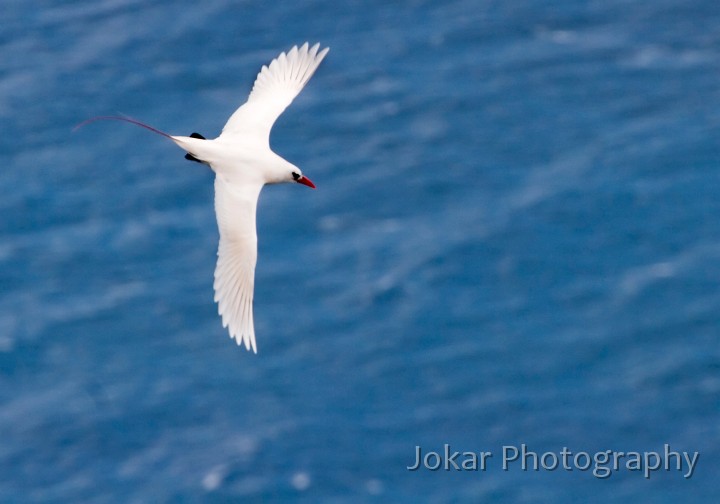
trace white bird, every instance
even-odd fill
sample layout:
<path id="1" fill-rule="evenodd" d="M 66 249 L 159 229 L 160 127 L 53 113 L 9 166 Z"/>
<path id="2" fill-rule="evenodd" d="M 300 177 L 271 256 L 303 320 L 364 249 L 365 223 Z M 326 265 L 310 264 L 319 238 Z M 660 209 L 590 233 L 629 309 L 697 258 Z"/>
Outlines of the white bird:
<path id="1" fill-rule="evenodd" d="M 230 337 L 257 353 L 253 319 L 254 276 L 257 257 L 256 208 L 260 192 L 265 184 L 292 182 L 315 188 L 313 183 L 299 168 L 273 152 L 268 144 L 272 125 L 304 87 L 330 49 L 319 50 L 320 45 L 316 44 L 310 48 L 307 42 L 300 47 L 294 46 L 290 51 L 282 53 L 259 72 L 247 101 L 234 112 L 217 138 L 210 140 L 197 133 L 187 136 L 173 136 L 134 119 L 120 116 L 103 116 L 89 119 L 76 127 L 101 119 L 122 120 L 143 127 L 170 139 L 187 152 L 185 158 L 209 165 L 215 173 L 215 208 L 220 237 L 217 263 L 214 275 L 214 298 L 224 327 L 228 328 Z"/>

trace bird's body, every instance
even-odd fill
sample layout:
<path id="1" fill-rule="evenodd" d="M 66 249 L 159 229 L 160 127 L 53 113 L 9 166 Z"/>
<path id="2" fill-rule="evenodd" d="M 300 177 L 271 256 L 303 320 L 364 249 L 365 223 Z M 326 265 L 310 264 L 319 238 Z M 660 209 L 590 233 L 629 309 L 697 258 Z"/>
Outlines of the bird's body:
<path id="1" fill-rule="evenodd" d="M 249 350 L 257 351 L 253 321 L 253 298 L 255 268 L 257 257 L 256 210 L 259 194 L 265 184 L 289 182 L 299 183 L 315 188 L 314 184 L 294 165 L 273 152 L 269 145 L 269 135 L 274 122 L 303 88 L 327 53 L 328 47 L 319 52 L 319 43 L 310 48 L 306 42 L 302 47 L 294 47 L 286 53 L 282 53 L 259 73 L 247 102 L 234 112 L 217 138 L 208 141 L 198 134 L 187 136 L 173 136 L 132 119 L 121 117 L 103 117 L 91 119 L 120 119 L 145 127 L 170 139 L 187 152 L 186 158 L 209 165 L 215 173 L 215 208 L 220 238 L 217 264 L 214 276 L 215 299 L 224 327 L 228 327 L 230 336 Z"/>

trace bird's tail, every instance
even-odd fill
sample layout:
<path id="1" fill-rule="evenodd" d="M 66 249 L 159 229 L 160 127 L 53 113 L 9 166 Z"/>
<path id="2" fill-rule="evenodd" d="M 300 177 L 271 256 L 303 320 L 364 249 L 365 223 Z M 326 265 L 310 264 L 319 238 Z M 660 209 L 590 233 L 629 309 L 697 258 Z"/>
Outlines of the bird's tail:
<path id="1" fill-rule="evenodd" d="M 204 163 L 205 162 L 200 159 L 199 159 L 192 154 L 188 152 L 185 156 L 185 159 L 196 162 L 200 163 Z M 194 138 L 202 140 L 206 140 L 206 138 L 200 134 L 195 132 L 193 132 L 190 136 L 190 138 Z"/>
<path id="2" fill-rule="evenodd" d="M 171 135 L 165 132 L 136 119 L 126 116 L 98 116 L 85 120 L 77 125 L 72 129 L 75 131 L 84 126 L 91 123 L 102 120 L 112 120 L 126 122 L 141 127 L 171 140 L 177 145 L 187 152 L 185 158 L 192 161 L 207 164 L 207 162 L 197 156 L 199 148 L 198 140 L 206 140 L 206 138 L 198 133 L 193 133 L 188 137 Z"/>
<path id="3" fill-rule="evenodd" d="M 96 116 L 80 123 L 73 128 L 73 132 L 88 124 L 101 120 L 110 120 L 121 121 L 136 125 L 172 140 L 172 136 L 165 132 L 131 117 L 125 116 Z"/>

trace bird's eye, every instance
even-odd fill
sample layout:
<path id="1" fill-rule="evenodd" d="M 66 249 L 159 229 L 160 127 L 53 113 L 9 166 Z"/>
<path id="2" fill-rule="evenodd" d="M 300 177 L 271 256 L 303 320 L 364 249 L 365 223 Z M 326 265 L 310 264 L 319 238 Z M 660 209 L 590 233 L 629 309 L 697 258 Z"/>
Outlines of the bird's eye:
<path id="1" fill-rule="evenodd" d="M 292 175 L 295 181 L 296 181 L 301 177 L 299 173 L 297 172 L 292 172 Z"/>

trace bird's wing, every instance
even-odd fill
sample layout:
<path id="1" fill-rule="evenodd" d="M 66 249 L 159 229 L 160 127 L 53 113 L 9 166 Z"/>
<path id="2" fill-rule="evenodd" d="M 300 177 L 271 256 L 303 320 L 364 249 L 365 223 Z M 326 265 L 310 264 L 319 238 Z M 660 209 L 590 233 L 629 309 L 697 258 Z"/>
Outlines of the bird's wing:
<path id="1" fill-rule="evenodd" d="M 214 275 L 215 300 L 218 304 L 218 311 L 222 318 L 223 327 L 228 327 L 230 336 L 236 340 L 239 346 L 242 342 L 247 349 L 257 353 L 253 321 L 253 305 L 254 275 L 257 256 L 256 213 L 257 202 L 261 186 L 244 185 L 240 186 L 231 184 L 218 174 L 215 180 L 215 207 L 220 237 L 217 266 Z"/>
<path id="2" fill-rule="evenodd" d="M 280 115 L 300 92 L 309 80 L 329 50 L 329 47 L 318 52 L 320 45 L 316 44 L 310 48 L 307 42 L 299 48 L 295 46 L 287 53 L 283 52 L 267 66 L 263 66 L 257 77 L 247 102 L 236 110 L 225 125 L 220 137 L 225 138 L 237 136 L 242 137 L 252 136 L 269 144 L 269 137 L 272 126 Z"/>

